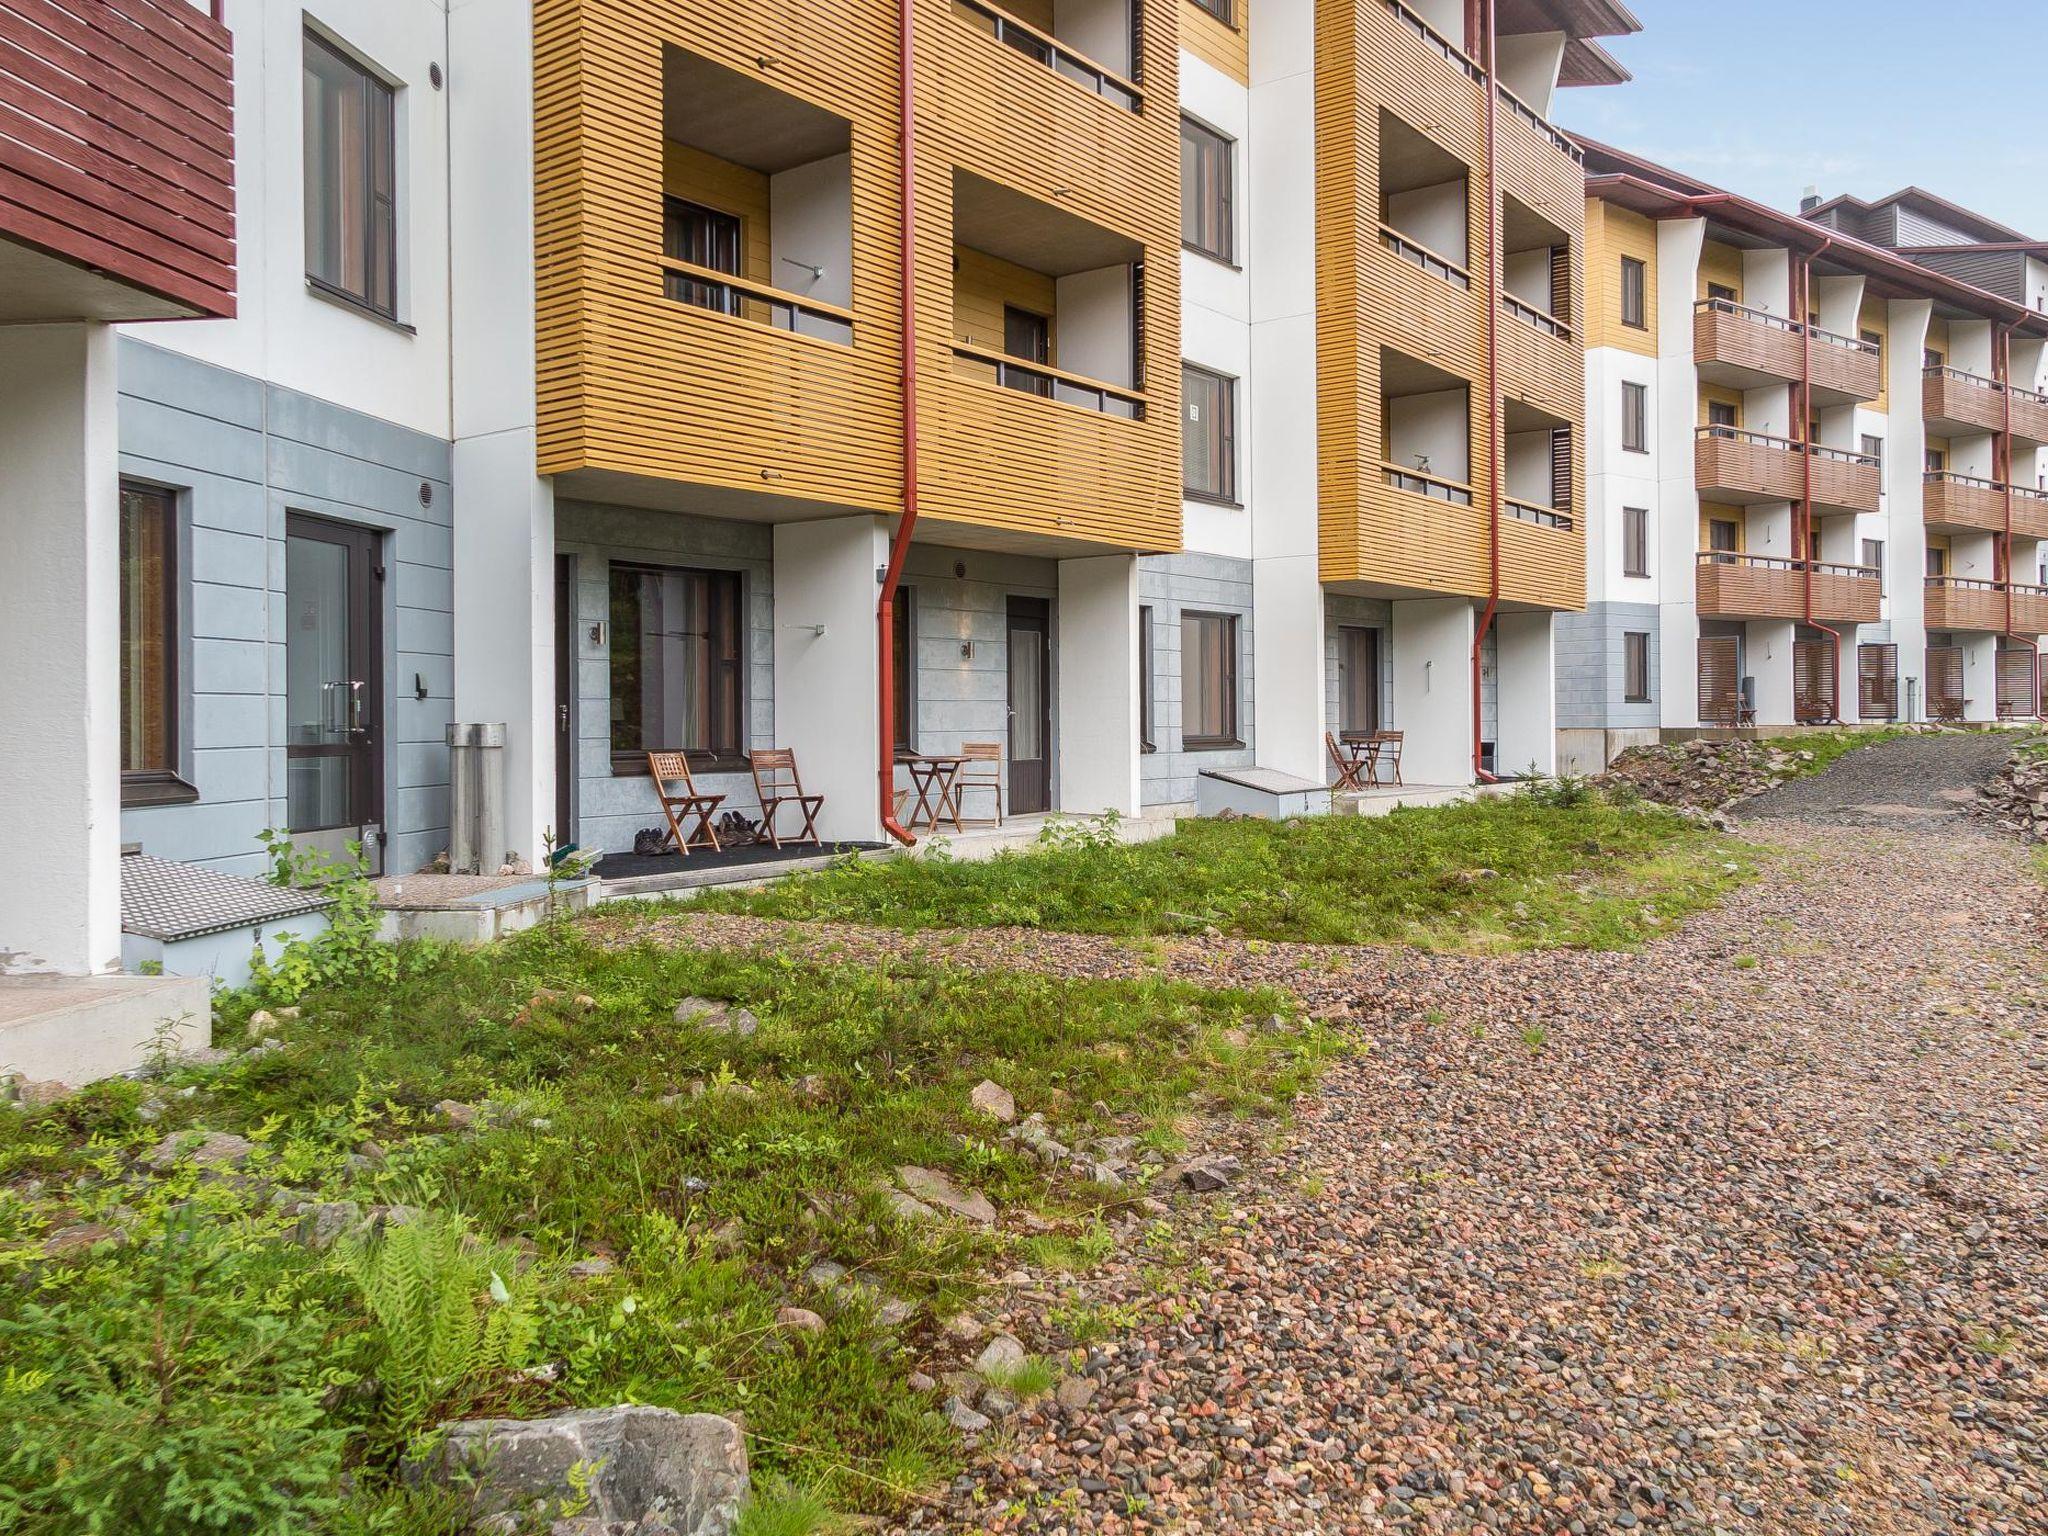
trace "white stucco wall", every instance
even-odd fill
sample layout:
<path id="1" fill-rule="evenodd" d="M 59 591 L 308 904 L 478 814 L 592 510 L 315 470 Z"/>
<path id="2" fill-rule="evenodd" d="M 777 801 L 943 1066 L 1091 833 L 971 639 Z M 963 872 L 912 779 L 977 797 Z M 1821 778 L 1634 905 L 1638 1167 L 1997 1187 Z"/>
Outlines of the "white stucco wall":
<path id="1" fill-rule="evenodd" d="M 1057 730 L 1059 805 L 1069 812 L 1086 815 L 1113 809 L 1125 816 L 1137 815 L 1141 804 L 1138 738 L 1138 569 L 1135 557 L 1122 554 L 1061 560 L 1057 606 Z"/>
<path id="2" fill-rule="evenodd" d="M 808 792 L 827 797 L 817 827 L 826 840 L 867 841 L 880 837 L 877 693 L 880 650 L 876 624 L 877 570 L 888 561 L 888 527 L 882 518 L 857 517 L 777 525 L 774 530 L 774 598 L 773 679 L 777 744 L 793 749 Z M 785 814 L 784 832 L 797 827 Z"/>

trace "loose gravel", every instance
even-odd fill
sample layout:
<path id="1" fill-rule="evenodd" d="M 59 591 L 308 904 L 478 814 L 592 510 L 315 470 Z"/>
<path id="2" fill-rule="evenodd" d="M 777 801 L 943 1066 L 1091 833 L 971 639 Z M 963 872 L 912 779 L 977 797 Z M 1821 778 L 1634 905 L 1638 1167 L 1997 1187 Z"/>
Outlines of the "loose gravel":
<path id="1" fill-rule="evenodd" d="M 982 1438 L 973 1471 L 896 1530 L 1058 1536 L 1098 1533 L 1657 1532 L 1951 1536 L 2048 1532 L 2048 1056 L 2038 892 L 2019 846 L 1940 815 L 1902 831 L 1862 808 L 1879 803 L 1943 810 L 1970 752 L 1828 774 L 1745 829 L 1770 853 L 1764 880 L 1640 954 L 1549 952 L 1494 959 L 1194 940 L 1141 948 L 1100 939 L 997 932 L 925 937 L 678 915 L 640 922 L 677 943 L 770 943 L 843 958 L 918 953 L 954 963 L 1286 985 L 1359 1038 L 1279 1144 L 1244 1147 L 1245 1178 L 1223 1194 L 1181 1198 L 1175 1263 L 1134 1231 L 1105 1266 L 1077 1280 L 1020 1275 L 984 1320 L 1044 1354 L 1068 1348 L 1076 1316 L 1116 1317 L 1124 1327 L 1089 1347 L 1076 1389 L 1029 1403 Z"/>
<path id="2" fill-rule="evenodd" d="M 1921 826 L 1962 817 L 1977 798 L 1978 788 L 1992 784 L 2007 764 L 2020 737 L 2005 731 L 1947 731 L 1908 737 L 1845 754 L 1824 774 L 1793 780 L 1762 793 L 1736 807 L 1735 814 L 1746 819 L 1783 818 L 1817 819 L 1846 824 Z"/>

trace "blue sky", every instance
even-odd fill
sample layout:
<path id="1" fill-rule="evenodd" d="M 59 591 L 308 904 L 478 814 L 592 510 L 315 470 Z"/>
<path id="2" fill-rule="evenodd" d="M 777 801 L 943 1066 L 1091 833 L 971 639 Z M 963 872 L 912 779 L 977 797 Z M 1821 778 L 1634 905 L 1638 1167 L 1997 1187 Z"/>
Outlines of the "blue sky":
<path id="1" fill-rule="evenodd" d="M 2048 238 L 2048 134 L 2040 81 L 2048 8 L 2039 0 L 1629 0 L 1645 30 L 1607 44 L 1636 77 L 1629 85 L 1561 91 L 1555 114 L 1563 125 L 1778 207 L 1794 209 L 1803 188 L 1871 197 L 1914 183 L 2037 237 Z"/>

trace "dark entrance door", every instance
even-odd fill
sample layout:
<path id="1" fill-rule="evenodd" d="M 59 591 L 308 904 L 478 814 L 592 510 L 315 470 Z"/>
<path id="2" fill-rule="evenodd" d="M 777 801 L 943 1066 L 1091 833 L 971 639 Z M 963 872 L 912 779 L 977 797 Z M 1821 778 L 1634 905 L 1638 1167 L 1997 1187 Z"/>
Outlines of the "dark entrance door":
<path id="1" fill-rule="evenodd" d="M 1008 682 L 1009 810 L 1016 815 L 1050 810 L 1051 668 L 1050 664 L 1049 605 L 1045 599 L 1014 597 L 1008 598 Z"/>
<path id="2" fill-rule="evenodd" d="M 1368 628 L 1344 626 L 1338 630 L 1338 711 L 1340 732 L 1371 732 L 1379 729 L 1381 716 L 1379 699 L 1380 679 L 1378 632 Z"/>
<path id="3" fill-rule="evenodd" d="M 556 619 L 555 796 L 554 845 L 557 851 L 575 845 L 573 789 L 577 757 L 574 736 L 574 711 L 578 626 L 575 605 L 575 557 L 558 553 L 555 560 L 555 607 Z"/>
<path id="4" fill-rule="evenodd" d="M 373 874 L 382 871 L 383 795 L 382 570 L 375 531 L 294 513 L 288 517 L 286 547 L 286 791 L 288 828 L 297 843 L 341 858 L 350 842 L 360 842 Z"/>

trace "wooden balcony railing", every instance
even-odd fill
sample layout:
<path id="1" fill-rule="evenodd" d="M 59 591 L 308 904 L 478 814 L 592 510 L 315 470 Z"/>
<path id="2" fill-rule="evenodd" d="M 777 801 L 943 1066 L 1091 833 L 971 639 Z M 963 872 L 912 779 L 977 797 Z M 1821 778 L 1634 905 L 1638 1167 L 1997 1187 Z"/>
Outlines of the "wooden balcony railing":
<path id="1" fill-rule="evenodd" d="M 1568 532 L 1573 530 L 1575 522 L 1571 512 L 1513 497 L 1507 497 L 1504 501 L 1505 511 L 1510 517 L 1542 527 Z"/>
<path id="2" fill-rule="evenodd" d="M 1514 115 L 1524 120 L 1575 163 L 1584 164 L 1584 151 L 1578 144 L 1508 88 L 1496 82 L 1496 90 L 1501 101 L 1508 106 Z"/>
<path id="3" fill-rule="evenodd" d="M 726 316 L 786 331 L 800 337 L 845 345 L 852 343 L 856 317 L 853 311 L 679 259 L 661 257 L 665 295 L 671 300 Z"/>
<path id="4" fill-rule="evenodd" d="M 1695 482 L 1705 499 L 1740 502 L 1797 501 L 1807 492 L 1808 478 L 1801 463 L 1802 455 L 1812 458 L 1811 495 L 1816 505 L 1873 513 L 1879 509 L 1881 471 L 1878 457 L 1819 444 L 1810 444 L 1730 426 L 1710 425 L 1697 428 Z"/>
<path id="5" fill-rule="evenodd" d="M 1147 412 L 1148 396 L 1141 391 L 1011 356 L 998 350 L 960 341 L 951 348 L 956 361 L 969 365 L 961 371 L 970 377 L 981 377 L 1018 393 L 1086 409 L 1119 419 L 1143 420 Z"/>
<path id="6" fill-rule="evenodd" d="M 1994 380 L 1945 365 L 1923 370 L 1923 417 L 1950 433 L 1965 431 L 2002 432 L 2006 411 L 2005 386 Z"/>
<path id="7" fill-rule="evenodd" d="M 1992 580 L 1946 576 L 1925 578 L 1924 623 L 1929 630 L 1955 630 L 1985 632 L 2001 632 L 2005 625 L 2007 597 L 2005 584 Z"/>
<path id="8" fill-rule="evenodd" d="M 1383 223 L 1378 226 L 1382 245 L 1393 254 L 1417 266 L 1457 288 L 1470 291 L 1473 279 L 1469 270 Z"/>
<path id="9" fill-rule="evenodd" d="M 1946 472 L 1926 472 L 1923 477 L 1923 521 L 1931 527 L 2001 532 L 2005 524 L 2005 487 L 1995 480 Z"/>
<path id="10" fill-rule="evenodd" d="M 1395 489 L 1432 499 L 1470 507 L 1475 499 L 1471 484 L 1453 481 L 1384 461 L 1381 466 L 1384 483 Z"/>
<path id="11" fill-rule="evenodd" d="M 2048 395 L 2014 385 L 2010 391 L 2012 407 L 2012 430 L 2015 435 L 2040 444 L 2048 444 Z"/>
<path id="12" fill-rule="evenodd" d="M 1483 82 L 1485 75 L 1481 66 L 1436 29 L 1422 16 L 1400 0 L 1383 0 L 1400 23 L 1413 32 L 1430 48 L 1441 55 L 1475 82 Z"/>
<path id="13" fill-rule="evenodd" d="M 1502 295 L 1502 306 L 1508 313 L 1524 323 L 1559 339 L 1569 341 L 1574 334 L 1570 325 L 1549 312 L 1504 291 Z"/>
<path id="14" fill-rule="evenodd" d="M 1056 74 L 1113 103 L 1135 113 L 1143 109 L 1144 92 L 1137 82 L 1099 63 L 1078 50 L 984 0 L 953 0 L 955 14 Z"/>
<path id="15" fill-rule="evenodd" d="M 1695 303 L 1695 355 L 1698 362 L 1789 381 L 1801 379 L 1809 368 L 1815 389 L 1860 400 L 1874 400 L 1882 391 L 1881 349 L 1875 344 L 1796 321 L 1726 299 L 1707 298 Z"/>
<path id="16" fill-rule="evenodd" d="M 1811 575 L 1813 617 L 1826 622 L 1876 622 L 1881 611 L 1881 577 L 1873 567 L 1703 550 L 1696 559 L 1696 596 L 1699 614 L 1709 617 L 1799 619 L 1805 616 L 1808 571 Z"/>

